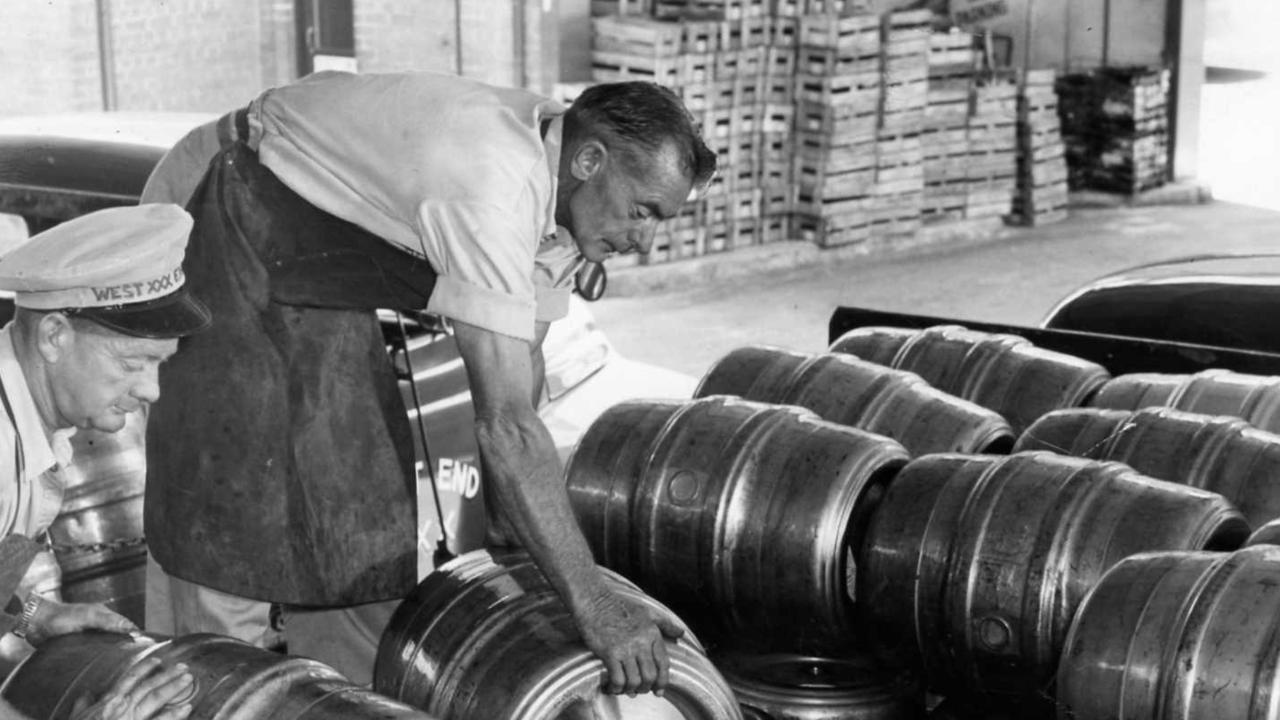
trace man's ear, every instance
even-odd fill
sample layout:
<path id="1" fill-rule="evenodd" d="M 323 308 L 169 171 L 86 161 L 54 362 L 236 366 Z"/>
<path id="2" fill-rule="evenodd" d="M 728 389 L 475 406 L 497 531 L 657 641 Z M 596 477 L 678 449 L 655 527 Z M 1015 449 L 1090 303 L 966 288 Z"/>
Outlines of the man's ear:
<path id="1" fill-rule="evenodd" d="M 37 350 L 46 363 L 54 363 L 68 352 L 75 332 L 68 317 L 60 312 L 51 312 L 42 316 L 36 326 L 36 342 Z"/>
<path id="2" fill-rule="evenodd" d="M 595 175 L 603 167 L 608 155 L 608 151 L 600 141 L 593 139 L 588 139 L 578 146 L 573 155 L 570 169 L 573 177 L 581 181 L 586 181 Z"/>

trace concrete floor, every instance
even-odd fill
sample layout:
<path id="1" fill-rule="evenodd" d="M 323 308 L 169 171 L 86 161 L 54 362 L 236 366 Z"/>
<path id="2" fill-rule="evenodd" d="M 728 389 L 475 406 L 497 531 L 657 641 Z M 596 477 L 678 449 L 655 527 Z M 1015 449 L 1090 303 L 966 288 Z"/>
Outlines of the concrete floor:
<path id="1" fill-rule="evenodd" d="M 739 346 L 763 343 L 814 353 L 825 349 L 827 322 L 834 308 L 840 304 L 947 317 L 1027 325 L 1035 325 L 1060 298 L 1094 277 L 1142 263 L 1192 254 L 1280 251 L 1280 212 L 1222 201 L 1203 205 L 1077 210 L 1064 223 L 1031 229 L 1019 229 L 1001 240 L 962 248 L 935 246 L 906 256 L 853 258 L 814 267 L 797 268 L 636 297 L 608 297 L 590 306 L 598 323 L 623 356 L 701 377 L 713 361 Z"/>

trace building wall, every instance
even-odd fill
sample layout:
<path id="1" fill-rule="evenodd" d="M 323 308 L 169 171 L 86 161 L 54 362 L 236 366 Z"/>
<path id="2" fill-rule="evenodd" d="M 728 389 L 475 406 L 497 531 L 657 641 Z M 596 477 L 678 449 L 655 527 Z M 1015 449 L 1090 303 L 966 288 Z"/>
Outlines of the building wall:
<path id="1" fill-rule="evenodd" d="M 361 72 L 383 72 L 409 70 L 423 70 L 452 73 L 457 71 L 456 4 L 450 0 L 433 0 L 429 2 L 405 2 L 401 0 L 354 0 L 354 15 L 357 65 Z"/>
<path id="2" fill-rule="evenodd" d="M 99 110 L 103 107 L 99 65 L 95 0 L 1 0 L 0 5 L 0 115 L 20 115 Z"/>
<path id="3" fill-rule="evenodd" d="M 159 12 L 155 3 L 115 0 L 111 2 L 112 64 L 117 91 L 117 110 L 172 110 L 220 112 L 247 102 L 262 90 L 261 45 L 262 30 L 258 6 L 239 0 L 166 0 Z"/>

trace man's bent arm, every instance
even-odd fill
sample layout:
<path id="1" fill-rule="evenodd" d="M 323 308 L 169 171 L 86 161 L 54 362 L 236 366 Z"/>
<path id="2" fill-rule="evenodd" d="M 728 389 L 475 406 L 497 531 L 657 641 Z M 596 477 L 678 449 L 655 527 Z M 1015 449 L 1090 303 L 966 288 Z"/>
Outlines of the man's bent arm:
<path id="1" fill-rule="evenodd" d="M 676 635 L 679 631 L 663 620 L 661 631 L 644 608 L 626 601 L 607 587 L 573 514 L 563 480 L 563 471 L 551 437 L 531 404 L 533 385 L 530 343 L 459 322 L 455 324 L 456 338 L 468 372 L 476 415 L 477 438 L 484 463 L 487 496 L 493 500 L 498 513 L 571 610 L 588 646 L 603 659 L 609 670 L 611 690 L 631 692 L 665 688 L 669 667 L 662 634 Z"/>

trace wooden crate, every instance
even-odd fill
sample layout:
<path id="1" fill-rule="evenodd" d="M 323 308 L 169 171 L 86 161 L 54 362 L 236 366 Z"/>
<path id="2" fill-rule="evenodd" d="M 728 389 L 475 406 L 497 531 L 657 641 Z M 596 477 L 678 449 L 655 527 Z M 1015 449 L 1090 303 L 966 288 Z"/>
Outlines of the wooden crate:
<path id="1" fill-rule="evenodd" d="M 732 51 L 720 51 L 714 55 L 714 68 L 713 75 L 714 79 L 751 78 L 758 79 L 763 75 L 765 64 L 765 48 L 756 47 Z"/>
<path id="2" fill-rule="evenodd" d="M 882 17 L 882 32 L 884 40 L 888 44 L 906 45 L 920 43 L 924 45 L 924 52 L 928 54 L 932 33 L 933 11 L 926 9 L 886 13 Z"/>
<path id="3" fill-rule="evenodd" d="M 882 71 L 881 58 L 877 53 L 866 55 L 857 55 L 836 49 L 800 46 L 795 57 L 795 72 L 814 77 L 845 76 L 877 76 L 876 84 L 879 84 L 879 75 Z"/>
<path id="4" fill-rule="evenodd" d="M 704 54 L 713 53 L 721 49 L 720 42 L 723 21 L 713 20 L 682 19 L 680 23 L 682 30 L 681 46 L 684 53 Z"/>
<path id="5" fill-rule="evenodd" d="M 684 71 L 685 56 L 678 55 L 669 57 L 646 57 L 627 54 L 592 51 L 592 78 L 597 82 L 613 82 L 639 80 L 652 82 L 669 87 L 675 87 L 685 80 Z"/>
<path id="6" fill-rule="evenodd" d="M 929 46 L 928 62 L 931 67 L 967 68 L 971 71 L 976 68 L 979 56 L 974 44 L 974 35 L 954 29 L 949 32 L 935 32 L 930 35 Z"/>
<path id="7" fill-rule="evenodd" d="M 794 77 L 797 72 L 797 54 L 795 48 L 785 47 L 770 47 L 765 50 L 764 65 L 764 75 L 770 77 L 785 78 L 789 80 Z"/>
<path id="8" fill-rule="evenodd" d="M 768 15 L 769 0 L 652 0 L 653 16 L 664 18 L 697 17 L 717 16 L 727 20 L 737 20 L 747 17 L 758 17 Z"/>
<path id="9" fill-rule="evenodd" d="M 770 29 L 771 38 L 770 43 L 771 47 L 786 48 L 794 48 L 798 46 L 799 28 L 799 17 L 775 16 L 771 18 Z"/>
<path id="10" fill-rule="evenodd" d="M 789 212 L 765 214 L 759 219 L 757 237 L 758 244 L 783 242 L 790 239 L 790 222 L 793 213 Z"/>
<path id="11" fill-rule="evenodd" d="M 874 14 L 855 15 L 844 17 L 822 14 L 812 14 L 799 18 L 798 44 L 803 47 L 836 51 L 843 55 L 851 57 L 864 57 L 877 56 L 881 51 L 881 19 Z"/>
<path id="12" fill-rule="evenodd" d="M 651 15 L 652 11 L 651 3 L 647 0 L 590 0 L 590 13 L 591 17 L 625 15 L 637 15 L 646 16 Z"/>
<path id="13" fill-rule="evenodd" d="M 879 126 L 878 103 L 872 100 L 860 104 L 850 103 L 839 105 L 832 105 L 802 100 L 795 106 L 794 127 L 798 133 L 805 133 L 804 140 L 813 143 L 817 137 L 822 145 L 844 145 L 874 139 Z M 797 137 L 798 144 L 802 138 Z"/>
<path id="14" fill-rule="evenodd" d="M 1011 152 L 1016 151 L 1018 144 L 1018 128 L 1016 122 L 1006 121 L 987 121 L 982 118 L 976 116 L 969 118 L 968 129 L 968 137 L 971 152 L 984 154 L 991 152 Z"/>
<path id="15" fill-rule="evenodd" d="M 761 213 L 764 217 L 789 214 L 794 211 L 795 207 L 796 188 L 793 184 L 768 183 L 761 185 Z"/>
<path id="16" fill-rule="evenodd" d="M 852 106 L 857 112 L 868 111 L 874 112 L 879 109 L 882 91 L 879 74 L 815 77 L 805 75 L 796 76 L 796 97 L 800 104 L 817 105 L 832 107 Z"/>
<path id="17" fill-rule="evenodd" d="M 682 52 L 684 27 L 679 23 L 637 16 L 607 16 L 592 19 L 592 47 L 595 51 L 657 59 L 673 57 Z"/>
<path id="18" fill-rule="evenodd" d="M 712 52 L 708 53 L 685 53 L 681 55 L 680 76 L 681 83 L 711 83 L 715 78 L 715 59 L 719 56 L 720 52 Z"/>
<path id="19" fill-rule="evenodd" d="M 787 135 L 793 131 L 795 124 L 795 109 L 794 105 L 772 104 L 765 104 L 761 106 L 760 113 L 759 131 L 763 133 Z"/>
<path id="20" fill-rule="evenodd" d="M 776 105 L 789 105 L 796 102 L 796 82 L 794 76 L 779 76 L 767 74 L 760 79 L 760 94 L 765 104 Z"/>

